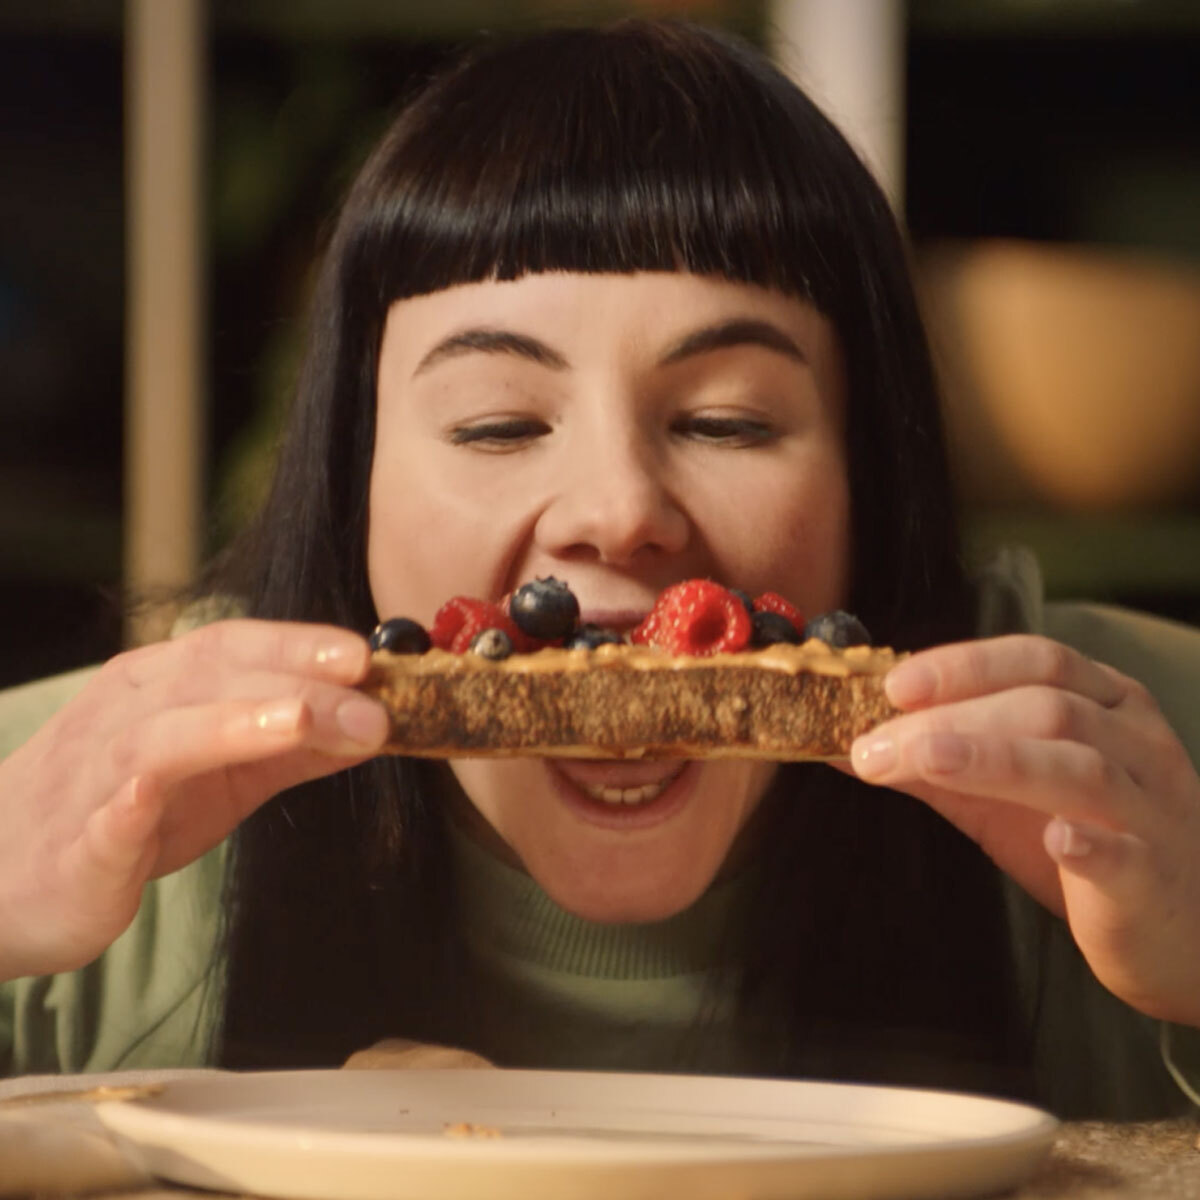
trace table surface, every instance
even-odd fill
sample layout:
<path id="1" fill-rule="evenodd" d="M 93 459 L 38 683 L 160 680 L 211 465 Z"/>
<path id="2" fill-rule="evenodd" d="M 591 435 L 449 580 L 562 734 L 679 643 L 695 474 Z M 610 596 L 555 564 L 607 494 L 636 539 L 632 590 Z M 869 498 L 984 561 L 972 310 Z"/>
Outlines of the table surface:
<path id="1" fill-rule="evenodd" d="M 1009 1196 L 1013 1200 L 1195 1200 L 1200 1196 L 1200 1122 L 1190 1119 L 1126 1124 L 1103 1122 L 1079 1122 L 1064 1124 L 1053 1150 L 1033 1179 Z M 185 1196 L 215 1200 L 229 1200 L 219 1194 L 172 1187 L 162 1187 L 132 1192 L 109 1193 L 91 1200 L 178 1200 Z"/>
<path id="2" fill-rule="evenodd" d="M 1012 1194 L 1014 1198 L 1080 1200 L 1191 1200 L 1200 1196 L 1200 1122 L 1190 1119 L 1124 1124 L 1105 1122 L 1078 1122 L 1065 1124 L 1048 1159 L 1030 1182 Z"/>

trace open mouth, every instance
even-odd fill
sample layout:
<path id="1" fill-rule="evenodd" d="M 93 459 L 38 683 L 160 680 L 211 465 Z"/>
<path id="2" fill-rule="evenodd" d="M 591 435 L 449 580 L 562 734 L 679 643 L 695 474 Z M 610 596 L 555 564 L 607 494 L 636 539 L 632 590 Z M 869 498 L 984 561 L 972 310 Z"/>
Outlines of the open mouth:
<path id="1" fill-rule="evenodd" d="M 557 759 L 547 761 L 561 796 L 578 812 L 589 819 L 610 819 L 624 822 L 636 817 L 640 820 L 663 819 L 683 802 L 689 789 L 686 782 L 694 773 L 685 761 L 626 763 L 601 760 Z"/>
<path id="2" fill-rule="evenodd" d="M 679 770 L 663 781 L 644 784 L 639 786 L 623 786 L 607 784 L 594 784 L 576 783 L 577 787 L 594 800 L 608 804 L 636 805 L 646 803 L 660 796 L 683 769 L 681 763 Z"/>
<path id="3" fill-rule="evenodd" d="M 649 610 L 645 609 L 585 607 L 580 615 L 580 625 L 591 625 L 621 634 L 625 634 L 639 625 L 645 618 Z"/>

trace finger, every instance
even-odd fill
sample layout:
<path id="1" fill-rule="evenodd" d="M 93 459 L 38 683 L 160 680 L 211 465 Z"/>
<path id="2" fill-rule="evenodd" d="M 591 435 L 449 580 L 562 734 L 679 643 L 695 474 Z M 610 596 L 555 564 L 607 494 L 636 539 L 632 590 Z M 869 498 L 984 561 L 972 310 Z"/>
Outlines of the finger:
<path id="1" fill-rule="evenodd" d="M 89 902 L 104 909 L 116 898 L 121 902 L 109 919 L 121 929 L 132 917 L 157 853 L 157 832 L 163 809 L 164 795 L 161 785 L 147 777 L 130 780 L 105 804 L 90 815 L 78 837 L 64 849 L 60 865 L 61 875 L 72 893 L 89 898 Z"/>
<path id="2" fill-rule="evenodd" d="M 1131 834 L 1115 832 L 1090 824 L 1056 818 L 1047 824 L 1043 837 L 1046 853 L 1060 869 L 1066 914 L 1076 939 L 1085 947 L 1091 968 L 1108 988 L 1142 1011 L 1165 1020 L 1195 1021 L 1194 1004 L 1177 1010 L 1163 997 L 1194 997 L 1197 979 L 1191 956 L 1178 952 L 1187 935 L 1181 935 L 1175 921 L 1182 907 L 1168 882 L 1170 878 L 1150 842 Z"/>
<path id="3" fill-rule="evenodd" d="M 1025 685 L 1047 686 L 1081 695 L 1104 707 L 1113 709 L 1129 696 L 1131 681 L 1109 668 L 1103 667 L 1063 644 L 1036 635 L 1013 635 L 1005 637 L 958 643 L 921 652 L 893 667 L 884 681 L 887 696 L 896 707 L 909 710 L 966 699 Z"/>
<path id="4" fill-rule="evenodd" d="M 1174 758 L 1166 752 L 1169 731 L 1159 717 L 1154 728 L 1145 715 L 1110 709 L 1076 693 L 1046 686 L 1019 686 L 1004 691 L 926 708 L 895 718 L 873 730 L 877 741 L 888 737 L 898 741 L 929 733 L 955 733 L 968 737 L 986 735 L 1075 742 L 1096 747 L 1150 790 L 1167 791 L 1155 783 L 1174 769 Z"/>
<path id="5" fill-rule="evenodd" d="M 385 710 L 375 699 L 344 689 L 321 687 L 311 689 L 306 697 L 288 696 L 266 701 L 224 701 L 164 710 L 113 739 L 110 768 L 115 779 L 152 774 L 166 785 L 224 767 L 271 758 L 299 748 L 329 756 L 364 757 L 378 752 L 386 740 L 390 726 Z"/>
<path id="6" fill-rule="evenodd" d="M 1009 802 L 1050 815 L 1100 824 L 1110 829 L 1137 832 L 1157 816 L 1155 806 L 1147 805 L 1128 773 L 1093 747 L 1074 742 L 940 732 L 920 733 L 898 740 L 878 731 L 857 740 L 850 759 L 861 779 L 894 787 L 926 783 L 965 795 Z"/>
<path id="7" fill-rule="evenodd" d="M 239 619 L 212 623 L 177 638 L 119 656 L 112 663 L 130 686 L 140 689 L 151 687 L 165 680 L 193 675 L 209 676 L 216 670 L 258 670 L 310 677 L 350 685 L 365 677 L 371 655 L 366 640 L 355 632 L 335 626 L 261 620 Z"/>
<path id="8" fill-rule="evenodd" d="M 1091 824 L 1054 817 L 1047 824 L 1043 833 L 1043 843 L 1049 857 L 1065 871 L 1075 876 L 1095 882 L 1124 880 L 1126 887 L 1148 875 L 1149 849 L 1145 840 L 1128 833 L 1119 833 Z"/>
<path id="9" fill-rule="evenodd" d="M 344 756 L 335 756 L 299 747 L 271 757 L 232 765 L 221 774 L 219 787 L 211 777 L 195 776 L 174 789 L 163 817 L 159 855 L 152 868 L 152 876 L 165 875 L 185 865 L 223 840 L 244 820 L 266 801 L 293 787 L 356 765 L 373 756 L 373 752 Z"/>
<path id="10" fill-rule="evenodd" d="M 154 856 L 158 824 L 163 810 L 164 792 L 161 783 L 146 777 L 133 778 L 106 804 L 91 815 L 85 825 L 81 849 L 85 851 L 91 863 L 110 878 L 126 881 L 145 875 L 143 869 Z"/>

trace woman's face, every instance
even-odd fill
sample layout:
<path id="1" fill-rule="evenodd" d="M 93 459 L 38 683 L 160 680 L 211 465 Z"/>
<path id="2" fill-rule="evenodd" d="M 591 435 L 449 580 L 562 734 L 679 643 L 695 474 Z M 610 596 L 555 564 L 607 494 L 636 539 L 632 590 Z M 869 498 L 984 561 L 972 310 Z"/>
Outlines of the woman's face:
<path id="1" fill-rule="evenodd" d="M 847 592 L 850 530 L 842 363 L 834 331 L 811 305 L 770 290 L 709 277 L 671 273 L 609 274 L 551 273 L 466 285 L 392 304 L 379 353 L 377 430 L 370 488 L 369 578 L 379 617 L 409 616 L 429 625 L 438 607 L 455 594 L 497 600 L 527 580 L 551 575 L 567 582 L 580 601 L 583 620 L 625 630 L 643 618 L 664 586 L 701 576 L 752 593 L 777 591 L 811 614 L 844 605 Z M 669 916 L 693 902 L 713 880 L 764 793 L 775 767 L 758 761 L 644 762 L 464 759 L 449 764 L 487 839 L 518 861 L 561 906 L 594 921 L 647 921 Z M 597 797 L 600 789 L 640 789 L 641 803 L 612 805 Z"/>

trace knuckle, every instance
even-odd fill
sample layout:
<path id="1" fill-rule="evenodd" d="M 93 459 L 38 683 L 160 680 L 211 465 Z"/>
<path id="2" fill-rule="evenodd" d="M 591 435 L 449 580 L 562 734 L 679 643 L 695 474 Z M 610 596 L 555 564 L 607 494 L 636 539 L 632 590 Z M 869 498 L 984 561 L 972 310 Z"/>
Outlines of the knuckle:
<path id="1" fill-rule="evenodd" d="M 1074 740 L 1079 728 L 1079 715 L 1077 705 L 1070 694 L 1051 688 L 1040 688 L 1035 691 L 1029 699 L 1028 711 L 1033 733 L 1040 738 L 1048 740 Z"/>
<path id="2" fill-rule="evenodd" d="M 144 731 L 138 727 L 127 725 L 114 732 L 108 743 L 108 759 L 113 778 L 124 780 L 136 775 L 139 759 L 139 748 L 143 743 Z"/>
<path id="3" fill-rule="evenodd" d="M 1160 763 L 1164 776 L 1174 790 L 1182 792 L 1197 784 L 1197 769 L 1184 745 L 1169 727 L 1163 726 L 1156 729 L 1151 741 L 1151 752 L 1155 760 Z"/>
<path id="4" fill-rule="evenodd" d="M 141 685 L 141 670 L 152 647 L 142 647 L 136 649 L 123 651 L 105 662 L 98 671 L 92 685 L 93 688 L 125 687 L 131 689 L 138 689 Z"/>
<path id="5" fill-rule="evenodd" d="M 1073 673 L 1073 652 L 1064 644 L 1045 637 L 1034 636 L 1029 638 L 1030 656 L 1036 676 L 1041 682 L 1052 687 L 1061 688 L 1069 686 Z"/>
<path id="6" fill-rule="evenodd" d="M 224 622 L 214 622 L 200 627 L 185 634 L 181 641 L 183 648 L 192 660 L 202 660 L 221 656 L 225 650 L 229 632 Z"/>
<path id="7" fill-rule="evenodd" d="M 989 672 L 988 667 L 989 654 L 985 646 L 975 643 L 966 643 L 962 648 L 957 671 L 960 677 L 961 690 L 968 694 L 978 694 L 986 690 Z"/>
<path id="8" fill-rule="evenodd" d="M 1147 686 L 1140 681 L 1130 677 L 1121 677 L 1125 689 L 1126 701 L 1133 704 L 1138 708 L 1153 715 L 1161 715 L 1161 710 L 1157 699 Z"/>
<path id="9" fill-rule="evenodd" d="M 1110 795 L 1115 793 L 1121 785 L 1124 772 L 1113 760 L 1095 748 L 1088 746 L 1080 758 L 1078 773 L 1086 793 Z"/>

